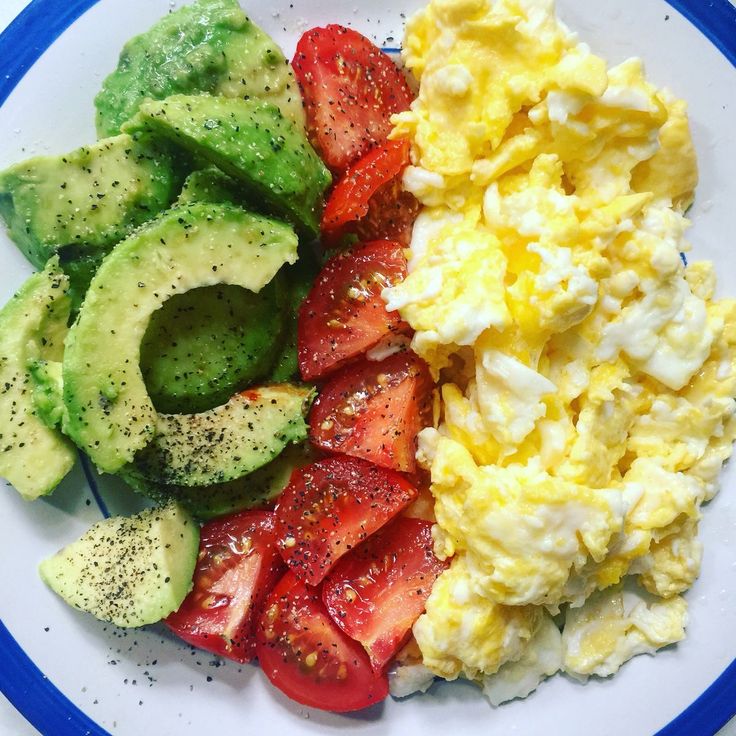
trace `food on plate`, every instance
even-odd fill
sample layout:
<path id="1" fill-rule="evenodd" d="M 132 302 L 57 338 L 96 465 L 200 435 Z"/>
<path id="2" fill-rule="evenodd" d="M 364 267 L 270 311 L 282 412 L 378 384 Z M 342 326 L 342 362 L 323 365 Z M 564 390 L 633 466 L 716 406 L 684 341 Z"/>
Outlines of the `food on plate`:
<path id="1" fill-rule="evenodd" d="M 215 165 L 240 183 L 251 199 L 259 200 L 270 210 L 291 222 L 308 236 L 318 232 L 318 212 L 323 192 L 330 182 L 330 174 L 297 127 L 275 105 L 261 101 L 199 95 L 175 95 L 160 101 L 147 100 L 140 104 L 137 114 L 122 126 L 129 133 L 149 133 L 177 143 L 197 157 Z"/>
<path id="2" fill-rule="evenodd" d="M 155 504 L 137 516 L 108 518 L 40 565 L 42 579 L 70 604 L 124 628 L 162 621 L 186 643 L 241 663 L 256 658 L 273 685 L 302 705 L 343 713 L 430 688 L 435 678 L 473 680 L 493 705 L 526 696 L 559 671 L 581 680 L 612 675 L 628 660 L 684 639 L 688 617 L 685 593 L 698 576 L 702 551 L 697 525 L 736 437 L 736 300 L 716 300 L 713 264 L 686 260 L 686 211 L 693 199 L 698 170 L 684 102 L 649 83 L 637 58 L 609 67 L 559 21 L 550 0 L 432 0 L 406 22 L 402 68 L 357 31 L 333 24 L 304 32 L 290 66 L 277 45 L 230 0 L 196 0 L 129 42 L 94 103 L 101 140 L 64 157 L 33 159 L 0 173 L 0 211 L 12 240 L 38 269 L 1 312 L 0 472 L 29 500 L 51 492 L 81 453 Z"/>
<path id="3" fill-rule="evenodd" d="M 111 517 L 98 522 L 80 538 L 41 563 L 39 571 L 44 581 L 70 605 L 122 627 L 140 626 L 158 621 L 179 607 L 192 586 L 192 576 L 197 558 L 199 527 L 181 507 L 173 503 L 163 507 L 147 509 L 132 517 Z"/>
<path id="4" fill-rule="evenodd" d="M 432 381 L 425 363 L 411 352 L 400 351 L 382 360 L 366 359 L 348 365 L 327 380 L 313 406 L 309 418 L 311 443 L 325 451 L 338 452 L 368 460 L 380 466 L 412 474 L 416 469 L 417 433 L 431 422 Z"/>
<path id="5" fill-rule="evenodd" d="M 423 611 L 435 580 L 449 564 L 434 557 L 431 531 L 432 523 L 418 518 L 400 517 L 381 529 L 341 559 L 328 574 L 323 587 L 323 600 L 335 623 L 348 635 L 363 645 L 371 660 L 374 671 L 381 672 L 410 637 L 412 625 Z"/>
<path id="6" fill-rule="evenodd" d="M 156 410 L 167 413 L 196 413 L 225 403 L 236 392 L 265 378 L 269 373 L 282 346 L 286 319 L 287 281 L 281 271 L 257 293 L 231 285 L 224 285 L 191 290 L 173 297 L 151 316 L 141 347 L 140 364 L 145 384 Z"/>
<path id="7" fill-rule="evenodd" d="M 711 263 L 685 263 L 685 211 L 693 199 L 698 170 L 683 101 L 649 83 L 637 58 L 610 67 L 557 20 L 550 2 L 435 0 L 407 21 L 403 56 L 420 85 L 412 108 L 395 116 L 392 140 L 410 140 L 412 164 L 404 170 L 403 184 L 423 205 L 413 230 L 405 279 L 382 294 L 414 331 L 411 346 L 440 383 L 439 422 L 419 434 L 419 462 L 430 471 L 436 518 L 435 553 L 453 562 L 437 582 L 413 631 L 426 668 L 445 678 L 466 677 L 480 683 L 494 703 L 525 695 L 556 669 L 578 677 L 612 674 L 630 657 L 683 639 L 687 618 L 686 591 L 698 575 L 702 550 L 696 534 L 702 504 L 717 492 L 719 471 L 736 437 L 736 301 L 713 299 L 715 277 Z M 559 628 L 543 624 L 552 613 Z"/>
<path id="8" fill-rule="evenodd" d="M 138 472 L 145 478 L 154 482 L 188 486 L 208 486 L 237 479 L 262 467 L 277 456 L 289 442 L 301 442 L 308 435 L 304 418 L 314 393 L 310 387 L 283 385 L 253 387 L 234 395 L 227 403 L 197 414 L 169 414 L 157 413 L 153 439 L 135 455 L 134 463 Z"/>
<path id="9" fill-rule="evenodd" d="M 136 452 L 144 448 L 155 435 L 156 412 L 146 390 L 138 365 L 140 347 L 150 315 L 169 298 L 194 288 L 227 283 L 257 292 L 273 278 L 283 264 L 296 260 L 297 237 L 287 225 L 226 205 L 195 204 L 169 211 L 118 245 L 96 273 L 78 319 L 69 332 L 63 358 L 64 401 L 69 412 L 68 435 L 87 452 L 97 467 L 107 472 L 115 472 L 133 460 Z M 123 317 L 126 321 L 125 330 L 119 327 Z M 104 345 L 104 354 L 97 348 Z"/>
<path id="10" fill-rule="evenodd" d="M 35 267 L 42 269 L 51 256 L 71 246 L 84 246 L 88 252 L 104 252 L 158 212 L 164 210 L 174 201 L 182 183 L 182 175 L 175 156 L 166 145 L 119 135 L 81 148 L 61 156 L 40 156 L 12 166 L 0 175 L 0 214 L 7 224 L 13 241 Z"/>
<path id="11" fill-rule="evenodd" d="M 367 707 L 385 699 L 388 693 L 388 681 L 385 673 L 377 673 L 372 669 L 368 656 L 360 644 L 343 633 L 329 616 L 318 590 L 310 587 L 290 571 L 281 580 L 266 599 L 257 628 L 257 654 L 260 664 L 268 678 L 281 690 L 291 698 L 302 704 L 336 712 L 345 712 Z"/>
<path id="12" fill-rule="evenodd" d="M 389 241 L 374 241 L 365 243 L 330 259 L 322 269 L 300 308 L 297 331 L 298 356 L 301 375 L 305 380 L 314 380 L 322 378 L 374 347 L 381 341 L 408 330 L 397 312 L 388 312 L 381 297 L 382 290 L 406 276 L 406 261 L 400 244 Z"/>
<path id="13" fill-rule="evenodd" d="M 95 99 L 97 132 L 100 137 L 116 135 L 146 99 L 161 100 L 176 94 L 209 94 L 235 98 L 256 98 L 278 106 L 284 115 L 300 128 L 304 127 L 304 111 L 292 70 L 275 41 L 245 15 L 237 0 L 196 0 L 194 2 L 166 15 L 146 32 L 133 38 L 124 46 L 116 69 L 104 80 L 101 90 Z"/>
<path id="14" fill-rule="evenodd" d="M 326 241 L 343 234 L 351 224 L 361 222 L 370 212 L 371 204 L 380 190 L 397 179 L 409 163 L 409 143 L 405 141 L 388 141 L 372 149 L 348 168 L 332 189 L 328 198 L 322 215 L 321 228 L 322 236 Z M 366 239 L 389 238 L 389 233 L 382 233 Z"/>
<path id="15" fill-rule="evenodd" d="M 166 618 L 165 622 L 177 635 L 192 645 L 240 662 L 249 661 L 255 654 L 256 617 L 266 596 L 288 569 L 276 549 L 275 517 L 272 512 L 253 510 L 213 520 L 203 526 L 200 533 L 199 552 L 191 591 L 177 610 Z"/>
<path id="16" fill-rule="evenodd" d="M 408 109 L 414 96 L 405 78 L 391 59 L 366 38 L 356 31 L 333 23 L 323 28 L 314 28 L 304 33 L 298 42 L 292 64 L 303 96 L 309 139 L 327 166 L 334 174 L 339 175 L 376 145 L 384 143 L 392 130 L 391 115 Z"/>
<path id="17" fill-rule="evenodd" d="M 399 474 L 356 458 L 336 455 L 295 470 L 286 489 L 280 496 L 276 508 L 276 524 L 277 544 L 283 558 L 295 576 L 315 587 L 321 582 L 337 560 L 380 528 L 411 504 L 417 498 L 417 491 L 407 479 Z"/>
<path id="18" fill-rule="evenodd" d="M 0 474 L 10 482 L 24 498 L 31 500 L 51 492 L 73 467 L 76 457 L 72 443 L 37 415 L 34 408 L 34 394 L 28 364 L 37 360 L 59 361 L 63 352 L 63 343 L 70 306 L 67 291 L 68 283 L 58 266 L 58 259 L 52 257 L 44 270 L 32 275 L 0 312 L 0 380 L 4 389 L 0 392 L 0 410 L 2 417 L 0 428 L 0 440 L 3 450 L 0 454 Z"/>

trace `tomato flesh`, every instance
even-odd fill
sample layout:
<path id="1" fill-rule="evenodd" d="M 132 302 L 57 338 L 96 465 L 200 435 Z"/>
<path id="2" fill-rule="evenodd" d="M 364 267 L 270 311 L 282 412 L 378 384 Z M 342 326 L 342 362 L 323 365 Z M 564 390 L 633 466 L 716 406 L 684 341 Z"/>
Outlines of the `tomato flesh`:
<path id="1" fill-rule="evenodd" d="M 333 712 L 346 712 L 361 709 L 384 700 L 388 693 L 388 684 L 386 676 L 374 673 L 363 648 L 346 635 L 333 623 L 322 603 L 320 591 L 308 587 L 291 573 L 287 573 L 272 591 L 264 603 L 257 630 L 257 654 L 262 668 L 271 682 L 289 697 L 303 705 Z"/>
<path id="2" fill-rule="evenodd" d="M 325 580 L 323 586 L 323 600 L 334 622 L 349 636 L 362 644 L 370 658 L 374 671 L 382 672 L 387 664 L 410 637 L 412 625 L 425 609 L 425 604 L 435 580 L 450 564 L 435 557 L 431 533 L 432 523 L 418 519 L 402 517 L 394 520 L 340 560 Z"/>
<path id="3" fill-rule="evenodd" d="M 409 328 L 396 311 L 388 312 L 381 296 L 383 289 L 402 280 L 406 274 L 406 261 L 400 244 L 388 241 L 377 241 L 364 244 L 349 252 L 334 257 L 324 266 L 299 310 L 297 336 L 299 367 L 304 380 L 316 380 L 365 352 L 388 334 L 408 332 Z"/>
<path id="4" fill-rule="evenodd" d="M 370 200 L 382 186 L 396 179 L 409 163 L 410 144 L 408 140 L 387 141 L 377 146 L 348 168 L 345 174 L 334 186 L 324 208 L 321 224 L 322 235 L 333 236 L 342 232 L 346 226 L 368 214 Z"/>
<path id="5" fill-rule="evenodd" d="M 430 423 L 432 381 L 426 364 L 413 353 L 408 351 L 393 355 L 379 362 L 364 360 L 345 367 L 327 381 L 312 407 L 309 418 L 311 442 L 319 448 L 369 460 L 383 467 L 410 473 L 416 471 L 416 438 L 419 431 Z"/>
<path id="6" fill-rule="evenodd" d="M 417 497 L 417 490 L 402 476 L 359 459 L 341 456 L 327 458 L 294 471 L 289 484 L 280 497 L 276 510 L 276 527 L 278 548 L 284 560 L 294 574 L 311 585 L 318 585 L 340 557 L 362 542 L 406 507 Z"/>
<path id="7" fill-rule="evenodd" d="M 208 522 L 201 529 L 199 556 L 194 575 L 193 588 L 178 610 L 165 619 L 167 626 L 181 638 L 194 646 L 240 662 L 249 661 L 255 654 L 254 630 L 256 614 L 261 602 L 286 569 L 276 547 L 275 514 L 263 511 L 247 511 Z"/>
<path id="8" fill-rule="evenodd" d="M 350 164 L 358 159 L 374 146 L 385 141 L 392 128 L 390 120 L 391 115 L 408 109 L 413 95 L 402 73 L 390 58 L 369 40 L 356 31 L 336 24 L 308 30 L 299 40 L 292 63 L 304 99 L 310 141 L 333 173 L 342 174 Z"/>
<path id="9" fill-rule="evenodd" d="M 405 246 L 409 246 L 413 230 L 413 226 L 421 208 L 420 204 L 414 195 L 403 189 L 401 179 L 399 176 L 380 187 L 369 201 L 367 213 L 354 223 L 350 229 L 363 241 L 378 239 L 386 239 L 398 242 Z"/>

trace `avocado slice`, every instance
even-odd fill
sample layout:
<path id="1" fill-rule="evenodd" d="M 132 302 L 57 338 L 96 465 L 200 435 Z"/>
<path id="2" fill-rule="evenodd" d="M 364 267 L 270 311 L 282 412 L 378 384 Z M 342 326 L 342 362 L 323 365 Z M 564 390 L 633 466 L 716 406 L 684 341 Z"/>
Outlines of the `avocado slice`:
<path id="1" fill-rule="evenodd" d="M 248 389 L 233 396 L 226 404 L 198 414 L 159 414 L 156 421 L 155 434 L 150 444 L 138 453 L 134 462 L 136 468 L 146 480 L 158 483 L 188 486 L 206 486 L 222 483 L 239 478 L 265 465 L 280 453 L 289 442 L 300 442 L 306 438 L 308 429 L 304 418 L 314 397 L 314 390 L 310 387 L 281 384 Z"/>
<path id="2" fill-rule="evenodd" d="M 110 252 L 114 246 L 67 245 L 58 250 L 60 267 L 69 280 L 69 296 L 71 300 L 71 315 L 73 320 L 78 312 L 94 275 L 104 259 Z"/>
<path id="3" fill-rule="evenodd" d="M 152 439 L 156 428 L 156 411 L 147 392 L 139 364 L 141 343 L 152 314 L 170 297 L 196 288 L 222 284 L 237 285 L 257 293 L 270 282 L 283 264 L 294 262 L 297 256 L 297 235 L 286 225 L 232 206 L 203 203 L 173 209 L 147 225 L 118 245 L 102 264 L 92 281 L 77 320 L 67 336 L 63 362 L 64 401 L 69 414 L 67 433 L 103 472 L 116 472 Z"/>
<path id="4" fill-rule="evenodd" d="M 184 205 L 196 202 L 227 203 L 242 205 L 244 201 L 241 187 L 237 182 L 215 167 L 209 167 L 204 169 L 197 170 L 190 173 L 185 180 L 180 194 L 176 202 L 177 205 Z"/>
<path id="5" fill-rule="evenodd" d="M 128 135 L 120 135 L 76 150 L 66 155 L 37 157 L 12 166 L 0 174 L 0 214 L 7 224 L 10 237 L 33 265 L 40 269 L 59 248 L 66 245 L 111 246 L 123 238 L 136 227 L 170 205 L 180 190 L 183 178 L 179 161 L 168 146 L 147 140 L 135 140 Z"/>
<path id="6" fill-rule="evenodd" d="M 198 554 L 199 527 L 185 510 L 175 502 L 161 508 L 147 509 L 133 517 L 111 517 L 96 523 L 80 538 L 40 564 L 39 573 L 45 583 L 72 606 L 121 627 L 135 627 L 157 622 L 179 608 L 192 586 L 192 580 Z"/>
<path id="7" fill-rule="evenodd" d="M 197 487 L 158 483 L 148 480 L 132 465 L 120 472 L 125 481 L 136 491 L 156 501 L 164 502 L 176 500 L 197 518 L 204 521 L 228 514 L 263 506 L 278 496 L 288 484 L 293 470 L 308 464 L 316 459 L 308 443 L 289 445 L 272 461 L 251 473 L 234 480 L 205 487 Z"/>
<path id="8" fill-rule="evenodd" d="M 41 359 L 31 360 L 27 367 L 32 380 L 32 400 L 35 413 L 40 420 L 49 428 L 63 430 L 66 424 L 67 411 L 63 401 L 62 372 L 62 361 L 49 361 Z"/>
<path id="9" fill-rule="evenodd" d="M 33 274 L 0 312 L 0 429 L 0 476 L 6 478 L 25 499 L 31 500 L 51 492 L 73 466 L 76 459 L 75 447 L 57 430 L 49 427 L 34 411 L 32 380 L 28 365 L 39 359 L 61 361 L 69 311 L 69 300 L 67 296 L 67 280 L 59 270 L 58 260 L 52 259 L 43 271 Z"/>
<path id="10" fill-rule="evenodd" d="M 241 184 L 252 205 L 289 220 L 307 237 L 317 237 L 323 194 L 331 181 L 331 175 L 307 140 L 305 134 L 286 118 L 276 106 L 257 100 L 230 99 L 224 97 L 176 95 L 161 101 L 149 100 L 142 103 L 137 114 L 122 127 L 128 133 L 150 133 L 174 141 L 199 158 L 209 161 Z"/>
<path id="11" fill-rule="evenodd" d="M 164 17 L 146 32 L 128 41 L 122 50 L 117 69 L 108 76 L 95 100 L 97 111 L 96 125 L 100 137 L 118 134 L 123 123 L 135 114 L 144 99 L 163 99 L 174 94 L 207 93 L 231 97 L 264 99 L 278 106 L 286 117 L 303 130 L 305 121 L 300 92 L 291 67 L 276 43 L 244 14 L 236 0 L 199 0 Z"/>
<path id="12" fill-rule="evenodd" d="M 237 286 L 221 285 L 197 289 L 173 297 L 153 314 L 141 346 L 140 364 L 144 380 L 153 404 L 158 411 L 183 414 L 202 412 L 225 403 L 234 394 L 264 377 L 270 368 L 280 347 L 284 321 L 284 303 L 286 299 L 285 276 L 280 272 L 259 293 L 255 293 Z"/>

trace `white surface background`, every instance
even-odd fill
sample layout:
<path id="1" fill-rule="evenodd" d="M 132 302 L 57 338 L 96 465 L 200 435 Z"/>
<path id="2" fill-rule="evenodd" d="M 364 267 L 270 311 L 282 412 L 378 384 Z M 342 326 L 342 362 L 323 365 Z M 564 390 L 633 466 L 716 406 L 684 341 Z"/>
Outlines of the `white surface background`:
<path id="1" fill-rule="evenodd" d="M 37 736 L 38 732 L 27 723 L 0 694 L 0 736 Z M 17 15 L 29 0 L 0 0 L 0 29 L 4 29 L 7 24 Z M 736 736 L 736 721 L 734 721 L 722 732 L 721 736 Z"/>

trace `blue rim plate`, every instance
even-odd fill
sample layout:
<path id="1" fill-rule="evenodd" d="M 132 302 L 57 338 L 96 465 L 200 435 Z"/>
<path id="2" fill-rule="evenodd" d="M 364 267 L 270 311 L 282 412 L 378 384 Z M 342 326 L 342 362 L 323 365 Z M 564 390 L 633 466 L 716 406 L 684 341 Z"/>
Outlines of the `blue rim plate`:
<path id="1" fill-rule="evenodd" d="M 111 736 L 108 732 L 98 725 L 61 693 L 28 656 L 0 620 L 0 690 L 27 720 L 45 736 Z M 99 0 L 32 0 L 0 36 L 0 105 L 2 105 L 27 72 L 61 34 Z M 702 694 L 678 716 L 658 732 L 657 736 L 708 736 L 714 734 L 736 715 L 736 659 Z M 736 68 L 736 7 L 728 0 L 665 0 L 714 44 Z M 85 467 L 85 475 L 102 514 L 109 515 L 95 484 L 93 474 Z"/>

